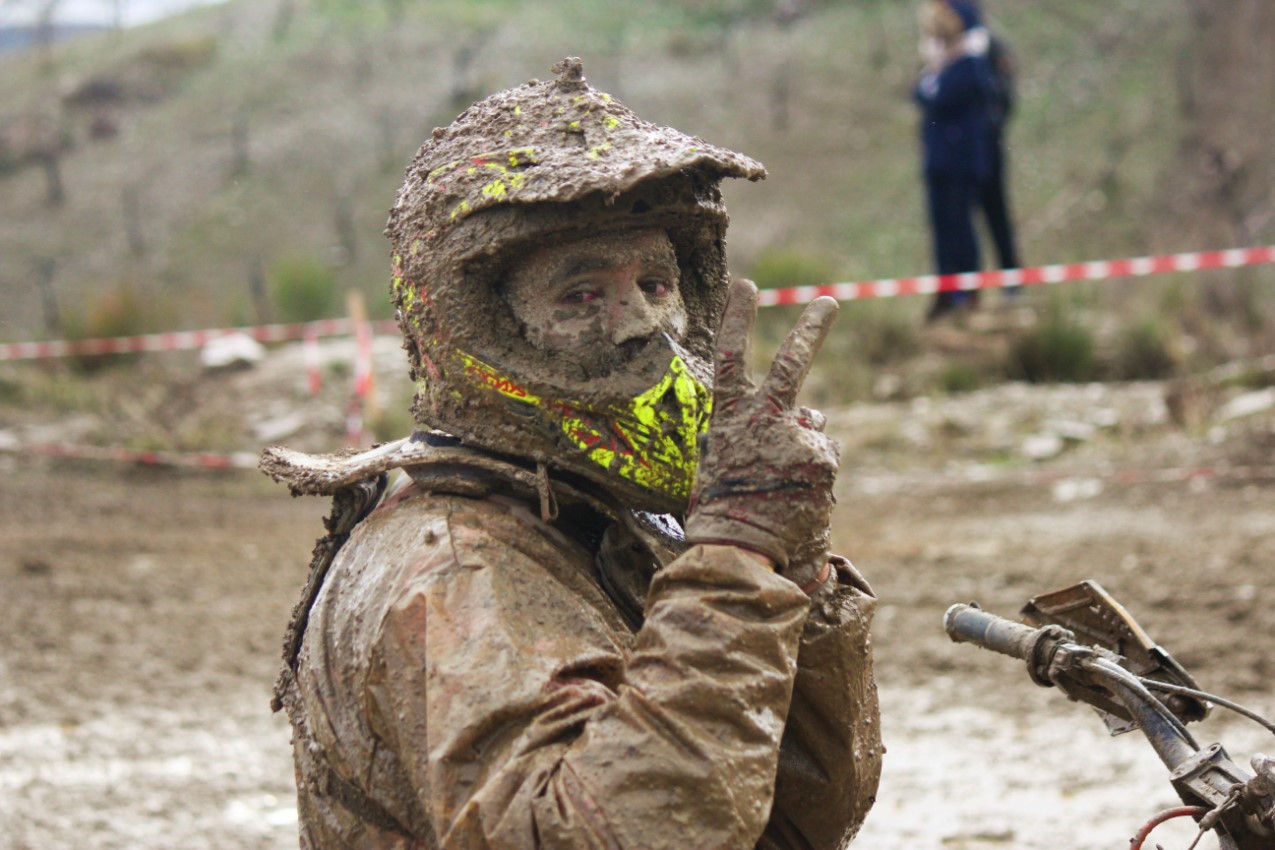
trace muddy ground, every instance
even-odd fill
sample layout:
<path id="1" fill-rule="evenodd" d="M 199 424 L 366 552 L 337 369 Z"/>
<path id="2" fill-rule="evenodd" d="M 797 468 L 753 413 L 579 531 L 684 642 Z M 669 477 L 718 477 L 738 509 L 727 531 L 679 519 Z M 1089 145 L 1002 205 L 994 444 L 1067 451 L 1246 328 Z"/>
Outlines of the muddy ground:
<path id="1" fill-rule="evenodd" d="M 1275 485 L 1267 467 L 1275 441 L 1275 415 L 1258 401 L 1243 410 L 1212 408 L 1185 430 L 1167 415 L 1162 384 L 1110 387 L 1002 387 L 947 399 L 880 402 L 830 410 L 830 427 L 846 444 L 835 538 L 875 586 L 882 602 L 875 633 L 888 753 L 879 802 L 856 846 L 881 850 L 1122 848 L 1145 818 L 1174 802 L 1160 765 L 1135 735 L 1110 740 L 1090 712 L 1030 683 L 1019 664 L 946 641 L 939 622 L 948 604 L 975 599 L 995 612 L 1012 613 L 1031 595 L 1085 578 L 1097 578 L 1208 687 L 1272 713 L 1275 634 Z M 13 450 L 0 456 L 0 849 L 295 848 L 296 831 L 287 725 L 268 708 L 282 628 L 299 587 L 324 504 L 293 498 L 252 471 L 186 471 L 48 459 Z M 1216 713 L 1197 734 L 1226 742 L 1237 758 L 1275 749 L 1267 733 Z M 0 409 L 9 447 L 51 425 L 28 410 Z M 250 374 L 218 378 L 229 397 L 256 404 L 243 388 L 296 369 L 264 365 Z M 254 397 L 281 417 L 297 389 L 289 386 Z M 1164 834 L 1165 850 L 1185 850 L 1189 836 Z"/>

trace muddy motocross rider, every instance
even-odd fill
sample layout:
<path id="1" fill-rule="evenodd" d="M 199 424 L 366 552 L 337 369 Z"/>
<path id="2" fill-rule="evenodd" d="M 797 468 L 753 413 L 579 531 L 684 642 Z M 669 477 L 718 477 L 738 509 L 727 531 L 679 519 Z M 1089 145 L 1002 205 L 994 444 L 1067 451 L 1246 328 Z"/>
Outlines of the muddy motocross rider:
<path id="1" fill-rule="evenodd" d="M 643 120 L 584 81 L 579 59 L 556 66 L 557 78 L 492 95 L 433 133 L 411 164 L 388 223 L 395 258 L 392 291 L 417 387 L 415 435 L 362 453 L 320 457 L 272 447 L 262 467 L 298 493 L 334 494 L 334 508 L 287 638 L 277 698 L 292 719 L 302 848 L 844 848 L 874 800 L 882 753 L 868 631 L 876 599 L 848 562 L 827 552 L 837 454 L 818 413 L 795 405 L 795 397 L 836 310 L 829 298 L 810 305 L 758 386 L 747 369 L 757 290 L 727 277 L 721 178 L 765 176 L 754 160 Z"/>

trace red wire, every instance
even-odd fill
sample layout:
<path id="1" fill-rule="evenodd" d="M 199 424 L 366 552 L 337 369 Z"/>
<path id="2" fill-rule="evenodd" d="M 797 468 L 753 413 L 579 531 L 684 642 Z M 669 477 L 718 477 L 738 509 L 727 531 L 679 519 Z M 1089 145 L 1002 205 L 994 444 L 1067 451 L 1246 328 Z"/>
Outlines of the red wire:
<path id="1" fill-rule="evenodd" d="M 1130 841 L 1130 850 L 1141 850 L 1144 841 L 1154 829 L 1163 823 L 1171 819 L 1188 816 L 1195 817 L 1201 817 L 1211 811 L 1205 807 L 1193 806 L 1183 806 L 1166 810 L 1158 814 L 1146 823 Z"/>

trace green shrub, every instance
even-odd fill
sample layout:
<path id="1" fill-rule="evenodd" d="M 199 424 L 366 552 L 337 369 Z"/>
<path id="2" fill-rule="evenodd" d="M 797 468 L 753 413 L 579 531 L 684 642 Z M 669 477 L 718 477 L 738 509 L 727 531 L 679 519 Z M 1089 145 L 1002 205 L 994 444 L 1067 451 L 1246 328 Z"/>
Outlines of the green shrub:
<path id="1" fill-rule="evenodd" d="M 1247 364 L 1240 367 L 1238 371 L 1224 381 L 1223 386 L 1240 389 L 1245 391 L 1265 389 L 1275 385 L 1275 372 L 1262 367 L 1258 364 Z"/>
<path id="2" fill-rule="evenodd" d="M 895 303 L 882 302 L 856 305 L 859 309 L 852 312 L 843 308 L 843 321 L 849 325 L 853 351 L 874 367 L 903 361 L 918 353 L 921 348 L 916 321 Z M 833 333 L 837 333 L 835 324 Z"/>
<path id="3" fill-rule="evenodd" d="M 69 311 L 64 330 L 67 339 L 76 340 L 135 336 L 160 330 L 165 312 L 154 298 L 142 292 L 139 287 L 130 282 L 119 282 L 112 288 L 80 303 L 78 309 Z"/>
<path id="4" fill-rule="evenodd" d="M 1010 377 L 1036 383 L 1053 382 L 1085 382 L 1095 378 L 1094 338 L 1091 332 L 1060 308 L 1054 307 L 1049 310 L 1044 321 L 1021 335 L 1011 344 L 1006 371 Z"/>
<path id="5" fill-rule="evenodd" d="M 54 415 L 73 412 L 89 411 L 97 413 L 99 409 L 92 382 L 85 379 L 79 372 L 83 371 L 72 358 L 67 362 L 49 363 L 44 368 L 21 371 L 0 379 L 0 402 L 23 405 L 27 410 Z"/>
<path id="6" fill-rule="evenodd" d="M 1166 335 L 1161 325 L 1153 319 L 1145 319 L 1123 331 L 1119 341 L 1115 357 L 1114 370 L 1116 377 L 1124 380 L 1161 379 L 1174 375 L 1177 365 L 1166 339 Z"/>
<path id="7" fill-rule="evenodd" d="M 209 35 L 188 38 L 151 46 L 142 50 L 139 55 L 140 62 L 150 65 L 158 73 L 182 73 L 191 71 L 207 64 L 215 57 L 218 45 L 216 37 Z"/>
<path id="8" fill-rule="evenodd" d="M 80 340 L 138 336 L 170 329 L 174 318 L 165 299 L 156 297 L 130 281 L 120 281 L 111 288 L 84 299 L 67 311 L 63 329 L 65 338 L 72 341 Z M 136 358 L 126 355 L 86 356 L 71 359 L 73 366 L 82 371 L 95 369 L 108 363 L 125 363 Z"/>
<path id="9" fill-rule="evenodd" d="M 333 317 L 339 312 L 341 306 L 340 289 L 335 273 L 325 265 L 307 258 L 284 258 L 275 263 L 268 275 L 270 296 L 278 319 L 284 322 L 304 322 Z"/>
<path id="10" fill-rule="evenodd" d="M 824 284 L 834 282 L 834 272 L 823 258 L 793 250 L 768 248 L 761 252 L 749 271 L 751 278 L 760 289 L 769 289 Z"/>
<path id="11" fill-rule="evenodd" d="M 0 403 L 16 403 L 21 401 L 23 395 L 22 390 L 22 386 L 17 381 L 9 379 L 0 374 Z"/>
<path id="12" fill-rule="evenodd" d="M 947 394 L 955 394 L 971 392 L 981 387 L 983 383 L 983 378 L 976 369 L 966 364 L 958 363 L 952 363 L 945 366 L 937 377 L 937 383 L 940 390 Z"/>

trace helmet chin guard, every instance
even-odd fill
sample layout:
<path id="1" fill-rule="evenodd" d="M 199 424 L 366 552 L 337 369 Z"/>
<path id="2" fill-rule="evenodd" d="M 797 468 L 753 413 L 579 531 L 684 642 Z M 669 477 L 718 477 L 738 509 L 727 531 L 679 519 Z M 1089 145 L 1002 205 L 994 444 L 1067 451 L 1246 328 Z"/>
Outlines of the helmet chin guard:
<path id="1" fill-rule="evenodd" d="M 678 512 L 685 507 L 698 457 L 697 439 L 707 425 L 711 400 L 713 339 L 726 298 L 725 232 L 728 220 L 718 187 L 723 177 L 763 178 L 765 168 L 748 157 L 641 119 L 613 98 L 586 85 L 579 59 L 567 59 L 555 67 L 556 81 L 530 83 L 480 100 L 424 143 L 408 171 L 387 225 L 395 256 L 391 289 L 417 389 L 413 412 L 420 424 L 449 432 L 467 442 L 586 475 L 640 509 Z M 663 228 L 675 248 L 688 323 L 684 340 L 656 339 L 604 377 L 574 374 L 526 340 L 500 288 L 510 259 L 552 239 L 641 228 Z"/>

